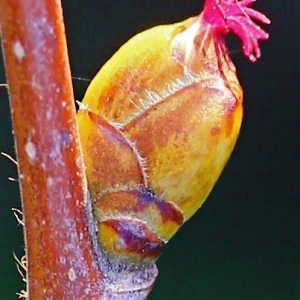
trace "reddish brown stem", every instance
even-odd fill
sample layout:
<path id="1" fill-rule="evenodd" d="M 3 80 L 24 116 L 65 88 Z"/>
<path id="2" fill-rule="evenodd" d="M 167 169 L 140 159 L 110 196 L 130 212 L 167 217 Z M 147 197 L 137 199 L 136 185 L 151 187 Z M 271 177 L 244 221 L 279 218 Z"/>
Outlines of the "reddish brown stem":
<path id="1" fill-rule="evenodd" d="M 9 92 L 19 171 L 19 177 L 25 225 L 25 236 L 27 265 L 28 299 L 93 299 L 138 300 L 145 299 L 150 291 L 158 272 L 154 264 L 137 268 L 110 261 L 93 240 L 92 223 L 87 196 L 86 182 L 75 118 L 75 111 L 61 5 L 59 0 L 2 0 L 0 4 L 0 18 L 3 47 Z"/>
<path id="2" fill-rule="evenodd" d="M 103 282 L 86 224 L 86 187 L 75 119 L 75 110 L 60 1 L 53 0 L 2 0 L 0 4 L 0 14 L 3 45 L 17 154 L 19 165 L 19 178 L 23 204 L 28 274 L 28 299 L 101 299 Z"/>

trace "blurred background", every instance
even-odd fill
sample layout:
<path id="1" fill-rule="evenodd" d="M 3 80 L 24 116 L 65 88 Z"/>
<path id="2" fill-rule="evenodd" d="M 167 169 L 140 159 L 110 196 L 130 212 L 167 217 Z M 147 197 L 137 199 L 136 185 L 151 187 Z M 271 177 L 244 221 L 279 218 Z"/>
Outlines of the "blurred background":
<path id="1" fill-rule="evenodd" d="M 245 115 L 240 136 L 232 156 L 222 175 L 205 204 L 168 244 L 157 263 L 160 273 L 150 300 L 213 299 L 269 299 L 300 299 L 300 121 L 300 1 L 260 0 L 253 7 L 263 12 L 272 20 L 272 25 L 263 27 L 270 33 L 270 40 L 261 43 L 262 57 L 255 63 L 249 62 L 242 53 L 240 41 L 234 35 L 229 36 L 227 45 L 238 70 L 238 75 L 244 90 L 244 103 Z M 134 34 L 158 24 L 177 22 L 197 14 L 202 10 L 204 1 L 198 0 L 123 1 L 87 0 L 63 0 L 63 4 L 71 67 L 73 76 L 91 79 L 108 58 Z M 0 299 L 17 299 L 16 293 L 24 287 L 16 268 L 13 253 L 20 257 L 24 254 L 22 227 L 17 224 L 11 209 L 21 207 L 17 182 L 8 181 L 8 177 L 17 178 L 16 166 L 5 157 L 0 157 Z M 1 86 L 0 151 L 15 157 L 7 91 Z M 75 98 L 80 101 L 89 82 L 73 79 Z M 4 66 L 1 62 L 0 83 L 5 83 Z"/>

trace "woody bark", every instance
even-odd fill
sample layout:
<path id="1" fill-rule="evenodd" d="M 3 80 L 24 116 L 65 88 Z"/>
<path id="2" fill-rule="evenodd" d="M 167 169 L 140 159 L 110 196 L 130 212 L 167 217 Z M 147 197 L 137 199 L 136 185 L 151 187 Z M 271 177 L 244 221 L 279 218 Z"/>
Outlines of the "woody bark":
<path id="1" fill-rule="evenodd" d="M 49 0 L 2 0 L 0 4 L 0 19 L 2 40 L 13 125 L 19 172 L 19 178 L 25 226 L 24 228 L 27 264 L 27 299 L 123 299 L 124 295 L 115 294 L 107 287 L 99 262 L 102 258 L 97 256 L 88 227 L 87 200 L 86 182 L 75 118 L 75 110 L 70 71 L 62 13 L 61 1 Z M 144 299 L 146 293 L 142 296 L 133 299 Z"/>

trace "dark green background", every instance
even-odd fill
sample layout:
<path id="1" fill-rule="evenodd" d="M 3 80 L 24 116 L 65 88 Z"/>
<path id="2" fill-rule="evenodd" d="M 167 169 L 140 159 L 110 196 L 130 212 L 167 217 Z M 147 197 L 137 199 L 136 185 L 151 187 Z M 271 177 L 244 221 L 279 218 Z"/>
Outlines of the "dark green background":
<path id="1" fill-rule="evenodd" d="M 236 64 L 240 80 L 244 89 L 244 101 L 245 115 L 240 136 L 233 154 L 221 177 L 203 208 L 189 221 L 171 241 L 163 252 L 158 262 L 160 274 L 150 299 L 174 299 L 212 299 L 300 299 L 300 163 L 299 159 L 300 145 L 300 31 L 300 1 L 260 0 L 255 6 L 268 15 L 274 23 L 266 28 L 270 34 L 269 42 L 261 42 L 262 56 L 256 64 L 251 63 L 242 55 L 240 43 L 235 37 L 229 37 L 228 47 Z M 199 13 L 203 6 L 203 1 L 166 0 L 146 1 L 63 0 L 72 75 L 91 79 L 102 64 L 132 35 L 160 23 L 173 23 Z M 0 299 L 17 299 L 16 293 L 23 285 L 15 267 L 13 252 L 19 257 L 24 253 L 22 231 L 13 216 L 11 207 L 20 208 L 18 184 L 6 178 L 17 176 L 15 164 L 0 156 Z M 0 138 L 0 150 L 14 156 L 13 143 L 6 88 L 0 88 L 1 97 Z M 88 84 L 84 81 L 74 80 L 75 97 L 80 101 Z M 6 82 L 1 66 L 0 82 Z"/>

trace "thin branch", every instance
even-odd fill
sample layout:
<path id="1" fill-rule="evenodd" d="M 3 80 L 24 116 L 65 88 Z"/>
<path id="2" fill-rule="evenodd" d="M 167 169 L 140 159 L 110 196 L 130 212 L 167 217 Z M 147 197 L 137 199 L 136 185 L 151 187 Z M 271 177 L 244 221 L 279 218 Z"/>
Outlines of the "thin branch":
<path id="1" fill-rule="evenodd" d="M 86 226 L 86 188 L 84 171 L 75 120 L 75 110 L 60 1 L 51 0 L 29 0 L 25 1 L 3 0 L 0 4 L 2 38 L 13 123 L 19 171 L 19 178 L 23 204 L 26 243 L 28 295 L 29 299 L 81 299 L 85 294 L 88 299 L 101 299 L 103 282 L 90 236 Z"/>
<path id="2" fill-rule="evenodd" d="M 26 249 L 27 291 L 28 299 L 92 299 L 139 300 L 146 299 L 158 274 L 155 264 L 136 266 L 124 265 L 117 262 L 111 262 L 94 239 L 95 234 L 87 195 L 86 182 L 75 118 L 75 110 L 60 0 L 2 0 L 0 4 L 0 17 L 3 47 L 9 92 L 19 172 L 19 180 L 22 197 Z"/>

